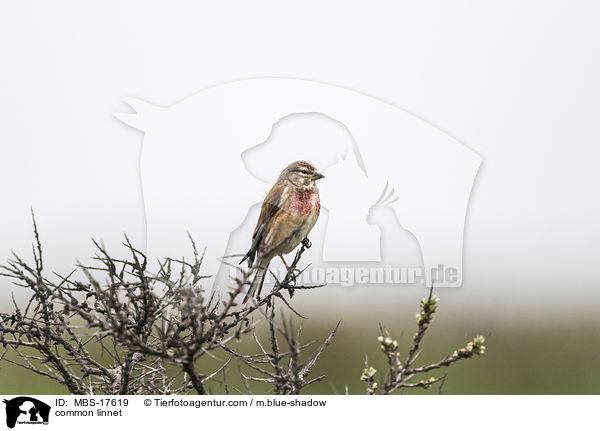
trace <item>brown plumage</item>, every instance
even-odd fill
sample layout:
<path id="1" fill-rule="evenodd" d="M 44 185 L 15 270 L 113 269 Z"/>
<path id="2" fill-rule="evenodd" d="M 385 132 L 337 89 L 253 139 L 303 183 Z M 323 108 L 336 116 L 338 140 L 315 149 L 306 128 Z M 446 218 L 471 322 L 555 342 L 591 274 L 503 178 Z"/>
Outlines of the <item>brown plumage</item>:
<path id="1" fill-rule="evenodd" d="M 283 255 L 291 252 L 305 239 L 317 221 L 320 211 L 319 192 L 315 182 L 323 177 L 312 164 L 304 161 L 298 161 L 291 164 L 284 169 L 264 200 L 259 218 L 252 237 L 252 246 L 240 263 L 248 259 L 248 265 L 256 270 L 253 281 L 244 299 L 244 303 L 253 295 L 259 296 L 269 264 L 273 257 L 279 256 L 287 267 Z"/>

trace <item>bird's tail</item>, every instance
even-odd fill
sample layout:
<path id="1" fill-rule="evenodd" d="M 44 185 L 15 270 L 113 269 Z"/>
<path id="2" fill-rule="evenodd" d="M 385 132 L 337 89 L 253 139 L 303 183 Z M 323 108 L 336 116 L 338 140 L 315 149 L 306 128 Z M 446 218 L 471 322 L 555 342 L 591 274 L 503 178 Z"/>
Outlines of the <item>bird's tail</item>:
<path id="1" fill-rule="evenodd" d="M 259 297 L 261 292 L 264 281 L 268 268 L 268 266 L 258 266 L 255 274 L 250 286 L 244 299 L 242 303 L 246 303 L 250 297 L 254 296 Z"/>

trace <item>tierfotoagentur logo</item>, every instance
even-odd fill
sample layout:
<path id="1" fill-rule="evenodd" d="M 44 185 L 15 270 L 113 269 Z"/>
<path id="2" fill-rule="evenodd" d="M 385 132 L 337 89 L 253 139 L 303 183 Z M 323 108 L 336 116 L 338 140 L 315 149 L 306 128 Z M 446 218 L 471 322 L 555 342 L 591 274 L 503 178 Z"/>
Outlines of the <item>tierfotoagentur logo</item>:
<path id="1" fill-rule="evenodd" d="M 374 266 L 316 267 L 311 266 L 301 271 L 296 277 L 296 281 L 306 285 L 333 284 L 338 284 L 344 287 L 349 287 L 357 285 L 375 284 L 396 285 L 424 284 L 427 278 L 423 267 L 395 267 L 391 265 Z M 430 270 L 429 277 L 435 285 L 443 283 L 455 283 L 458 276 L 458 268 L 445 268 L 442 264 Z M 269 272 L 265 278 L 266 282 L 285 279 L 287 268 L 278 267 Z M 238 268 L 230 267 L 230 275 L 232 279 L 240 276 Z"/>
<path id="2" fill-rule="evenodd" d="M 21 397 L 17 397 L 10 400 L 2 400 L 5 404 L 6 418 L 6 423 L 9 428 L 14 428 L 16 424 L 22 424 L 33 425 L 42 424 L 47 425 L 49 420 L 50 410 L 51 410 L 50 406 L 34 398 L 23 396 Z"/>
<path id="3" fill-rule="evenodd" d="M 265 196 L 284 167 L 295 161 L 307 161 L 326 177 L 319 182 L 320 216 L 309 234 L 313 247 L 306 251 L 305 259 L 325 272 L 334 267 L 413 268 L 422 268 L 418 272 L 404 271 L 420 284 L 452 287 L 462 285 L 463 235 L 469 200 L 482 158 L 462 143 L 433 125 L 398 107 L 371 96 L 342 87 L 306 80 L 283 78 L 258 78 L 231 82 L 208 88 L 169 107 L 162 107 L 131 97 L 121 99 L 136 112 L 114 114 L 123 123 L 144 132 L 140 163 L 147 232 L 146 253 L 150 259 L 177 254 L 187 247 L 188 232 L 206 248 L 202 267 L 212 277 L 213 287 L 226 288 L 230 282 L 230 265 L 237 263 L 248 248 Z M 362 269 L 352 274 L 352 285 L 362 278 Z M 434 278 L 440 266 L 444 268 L 442 277 Z"/>

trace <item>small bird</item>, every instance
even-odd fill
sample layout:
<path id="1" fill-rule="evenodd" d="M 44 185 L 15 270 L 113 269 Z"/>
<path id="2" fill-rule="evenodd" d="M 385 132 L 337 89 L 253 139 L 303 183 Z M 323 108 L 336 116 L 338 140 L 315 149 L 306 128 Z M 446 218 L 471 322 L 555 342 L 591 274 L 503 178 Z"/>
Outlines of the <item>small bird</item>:
<path id="1" fill-rule="evenodd" d="M 253 294 L 259 297 L 268 267 L 273 257 L 279 256 L 287 268 L 289 268 L 283 257 L 297 247 L 307 236 L 317 221 L 320 211 L 320 199 L 316 181 L 325 177 L 312 165 L 305 161 L 296 161 L 285 168 L 281 173 L 277 181 L 267 195 L 263 203 L 258 221 L 252 237 L 252 244 L 249 250 L 239 264 L 248 259 L 248 267 L 256 269 L 256 273 L 249 289 L 244 299 L 244 304 Z"/>

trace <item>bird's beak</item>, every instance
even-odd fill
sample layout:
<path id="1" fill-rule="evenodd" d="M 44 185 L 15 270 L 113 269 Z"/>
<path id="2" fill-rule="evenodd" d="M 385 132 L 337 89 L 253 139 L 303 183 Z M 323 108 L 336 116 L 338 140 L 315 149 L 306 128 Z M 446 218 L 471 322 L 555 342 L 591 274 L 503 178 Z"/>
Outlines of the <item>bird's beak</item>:
<path id="1" fill-rule="evenodd" d="M 321 179 L 325 177 L 324 175 L 318 172 L 315 172 L 315 175 L 314 173 L 313 178 L 315 181 Z"/>

